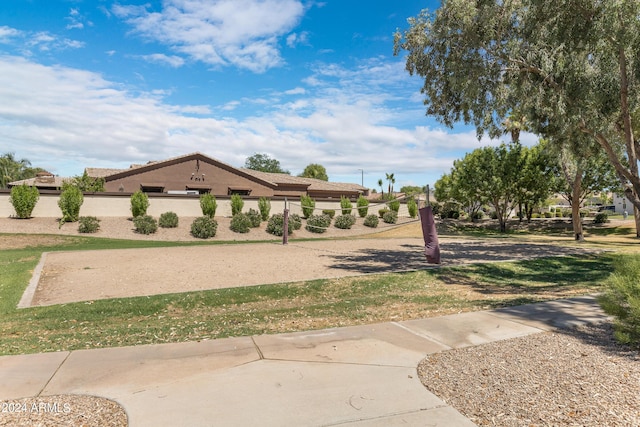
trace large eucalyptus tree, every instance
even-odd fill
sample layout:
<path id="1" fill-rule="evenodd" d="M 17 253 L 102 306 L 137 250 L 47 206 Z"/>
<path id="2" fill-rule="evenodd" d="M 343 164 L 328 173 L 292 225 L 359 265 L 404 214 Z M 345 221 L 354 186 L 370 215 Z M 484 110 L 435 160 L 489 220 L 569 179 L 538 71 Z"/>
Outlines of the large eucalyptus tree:
<path id="1" fill-rule="evenodd" d="M 515 110 L 525 118 L 529 130 L 543 137 L 552 138 L 578 131 L 597 143 L 612 165 L 627 197 L 634 206 L 637 233 L 640 237 L 640 180 L 638 162 L 640 144 L 634 134 L 634 118 L 640 111 L 640 1 L 624 0 L 446 0 L 436 12 L 422 11 L 418 16 L 409 19 L 409 28 L 395 35 L 395 52 L 407 51 L 406 69 L 424 78 L 423 92 L 428 113 L 449 127 L 458 121 L 475 125 L 478 136 L 502 134 L 504 121 Z"/>

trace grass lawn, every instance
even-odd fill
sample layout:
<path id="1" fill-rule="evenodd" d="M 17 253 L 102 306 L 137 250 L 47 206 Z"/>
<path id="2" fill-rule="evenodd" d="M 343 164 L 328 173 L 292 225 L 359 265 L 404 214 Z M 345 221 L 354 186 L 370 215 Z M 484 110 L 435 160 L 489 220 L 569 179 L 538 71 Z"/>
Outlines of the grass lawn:
<path id="1" fill-rule="evenodd" d="M 86 237 L 57 237 L 54 244 L 40 244 L 34 239 L 34 245 L 25 248 L 0 250 L 0 351 L 2 355 L 198 340 L 295 331 L 421 318 L 555 299 L 598 292 L 611 273 L 615 253 L 576 257 L 544 258 L 528 261 L 471 265 L 392 274 L 379 274 L 356 277 L 153 296 L 94 301 L 17 310 L 16 306 L 43 251 L 109 249 L 176 246 L 176 243 L 115 240 Z M 613 244 L 615 251 L 622 248 Z M 34 236 L 25 235 L 24 240 Z"/>

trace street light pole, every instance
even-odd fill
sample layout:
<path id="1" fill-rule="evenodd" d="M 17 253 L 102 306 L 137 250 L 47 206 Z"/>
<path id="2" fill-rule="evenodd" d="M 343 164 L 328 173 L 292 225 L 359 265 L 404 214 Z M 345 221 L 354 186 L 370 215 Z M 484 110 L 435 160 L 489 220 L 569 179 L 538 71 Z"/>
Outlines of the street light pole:
<path id="1" fill-rule="evenodd" d="M 361 171 L 361 186 L 364 187 L 364 181 L 363 174 L 364 176 L 364 171 L 363 169 L 359 169 L 357 170 Z"/>

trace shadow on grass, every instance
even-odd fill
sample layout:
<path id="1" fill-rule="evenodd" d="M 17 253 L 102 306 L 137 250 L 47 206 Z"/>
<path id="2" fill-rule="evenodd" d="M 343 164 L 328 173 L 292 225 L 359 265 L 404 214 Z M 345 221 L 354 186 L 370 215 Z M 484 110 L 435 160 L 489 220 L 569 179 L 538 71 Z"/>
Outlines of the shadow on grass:
<path id="1" fill-rule="evenodd" d="M 523 260 L 515 264 L 473 264 L 454 270 L 443 270 L 437 272 L 437 277 L 445 283 L 452 284 L 466 285 L 483 294 L 489 295 L 561 291 L 571 287 L 591 288 L 595 291 L 600 288 L 601 284 L 609 277 L 613 270 L 611 258 L 605 255 L 584 254 L 579 257 L 570 256 L 547 257 L 535 259 Z"/>
<path id="2" fill-rule="evenodd" d="M 447 242 L 440 245 L 443 267 L 469 264 L 527 260 L 528 259 L 571 256 L 576 255 L 585 255 L 596 252 L 589 248 L 577 248 L 538 244 L 525 244 L 491 241 L 493 242 Z M 396 249 L 383 250 L 377 249 L 365 249 L 346 255 L 327 254 L 322 256 L 334 258 L 330 268 L 363 274 L 376 273 L 386 273 L 398 271 L 421 270 L 434 267 L 434 264 L 428 264 L 424 255 L 424 247 L 419 245 L 402 245 L 400 250 Z M 491 270 L 492 266 L 486 266 L 487 270 Z"/>

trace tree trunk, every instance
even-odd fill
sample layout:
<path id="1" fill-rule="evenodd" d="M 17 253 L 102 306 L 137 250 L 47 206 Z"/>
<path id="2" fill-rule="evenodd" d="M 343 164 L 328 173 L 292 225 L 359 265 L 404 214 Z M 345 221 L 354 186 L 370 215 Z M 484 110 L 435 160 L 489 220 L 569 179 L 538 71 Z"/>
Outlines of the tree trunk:
<path id="1" fill-rule="evenodd" d="M 640 209 L 638 209 L 635 205 L 634 208 L 634 216 L 636 228 L 636 237 L 639 238 L 640 238 Z"/>
<path id="2" fill-rule="evenodd" d="M 578 168 L 578 171 L 572 183 L 572 198 L 571 202 L 572 212 L 572 223 L 573 227 L 574 237 L 576 241 L 584 241 L 584 237 L 582 223 L 582 219 L 580 216 L 580 200 L 582 177 L 582 173 L 580 168 Z"/>

